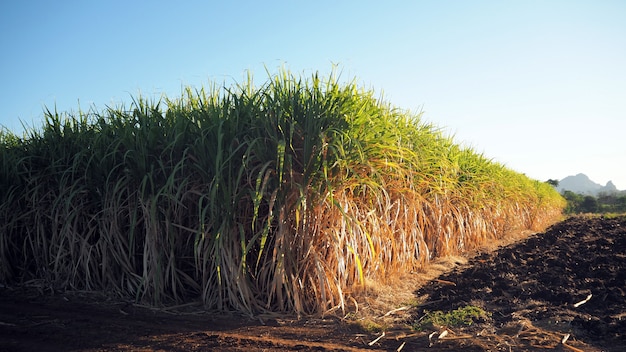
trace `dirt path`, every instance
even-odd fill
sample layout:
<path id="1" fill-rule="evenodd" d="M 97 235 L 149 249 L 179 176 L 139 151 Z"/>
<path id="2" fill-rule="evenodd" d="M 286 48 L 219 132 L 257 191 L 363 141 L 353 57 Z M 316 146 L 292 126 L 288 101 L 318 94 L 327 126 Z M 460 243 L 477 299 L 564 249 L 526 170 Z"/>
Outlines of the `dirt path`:
<path id="1" fill-rule="evenodd" d="M 363 330 L 365 324 L 345 323 L 336 318 L 318 319 L 290 319 L 250 318 L 233 315 L 200 313 L 196 306 L 179 307 L 175 314 L 110 300 L 96 294 L 75 292 L 51 295 L 47 292 L 41 292 L 35 287 L 0 287 L 0 351 L 314 351 L 413 351 L 417 350 L 440 351 L 526 351 L 543 350 L 626 351 L 626 219 L 573 218 L 554 226 L 546 232 L 490 253 L 481 254 L 414 291 L 416 305 L 402 313 L 405 323 L 419 319 L 428 311 L 449 311 L 468 305 L 480 306 L 491 315 L 468 326 L 448 328 L 445 337 L 438 338 L 443 329 L 416 331 L 401 323 L 385 328 L 385 335 L 376 341 L 382 332 Z M 560 342 L 569 334 L 565 345 Z"/>
<path id="2" fill-rule="evenodd" d="M 573 218 L 549 228 L 546 233 L 533 236 L 522 242 L 491 253 L 475 257 L 468 265 L 441 276 L 441 280 L 454 282 L 456 287 L 434 282 L 418 290 L 417 295 L 426 297 L 433 304 L 418 310 L 416 317 L 426 309 L 435 310 L 451 310 L 470 304 L 480 305 L 492 314 L 492 320 L 481 326 L 488 333 L 500 335 L 507 341 L 500 341 L 505 345 L 517 346 L 521 343 L 536 347 L 553 348 L 561 338 L 568 334 L 574 346 L 579 342 L 585 351 L 600 347 L 605 350 L 626 351 L 626 219 Z M 511 339 L 508 332 L 514 332 Z"/>

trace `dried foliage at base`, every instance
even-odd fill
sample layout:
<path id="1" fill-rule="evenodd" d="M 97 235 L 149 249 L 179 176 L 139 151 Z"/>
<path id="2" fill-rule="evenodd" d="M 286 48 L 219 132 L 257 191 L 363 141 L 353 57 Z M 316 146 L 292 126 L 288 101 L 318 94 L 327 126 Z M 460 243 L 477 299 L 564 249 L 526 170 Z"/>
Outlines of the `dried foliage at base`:
<path id="1" fill-rule="evenodd" d="M 363 288 L 366 281 L 382 282 L 389 276 L 420 267 L 433 258 L 474 249 L 515 229 L 542 229 L 559 217 L 564 201 L 550 186 L 509 170 L 469 149 L 461 148 L 431 125 L 422 123 L 417 115 L 392 108 L 351 83 L 340 85 L 336 77 L 301 79 L 283 71 L 258 88 L 250 81 L 234 88 L 187 91 L 183 98 L 150 103 L 140 98 L 129 107 L 67 114 L 47 111 L 44 127 L 20 138 L 6 131 L 0 135 L 2 162 L 0 173 L 0 282 L 42 279 L 56 289 L 103 290 L 156 305 L 200 299 L 207 308 L 252 313 L 267 311 L 307 314 L 345 308 L 349 296 Z"/>

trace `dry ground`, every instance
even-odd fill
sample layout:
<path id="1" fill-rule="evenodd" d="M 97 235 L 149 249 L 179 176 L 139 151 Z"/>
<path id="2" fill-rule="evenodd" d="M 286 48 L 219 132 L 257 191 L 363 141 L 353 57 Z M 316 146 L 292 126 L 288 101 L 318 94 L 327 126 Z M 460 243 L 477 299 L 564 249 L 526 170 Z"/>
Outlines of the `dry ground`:
<path id="1" fill-rule="evenodd" d="M 353 351 L 363 350 L 380 351 L 453 351 L 541 351 L 549 349 L 560 351 L 626 351 L 626 218 L 599 218 L 575 217 L 555 225 L 547 231 L 496 249 L 475 254 L 468 259 L 459 257 L 440 260 L 423 272 L 407 275 L 388 287 L 380 286 L 370 288 L 370 297 L 359 299 L 358 312 L 345 315 L 336 312 L 326 317 L 295 319 L 266 316 L 252 318 L 236 315 L 203 313 L 198 305 L 190 305 L 158 310 L 109 299 L 103 294 L 76 292 L 47 292 L 34 283 L 17 287 L 0 285 L 0 351 Z M 428 327 L 421 331 L 411 330 L 411 323 L 424 317 L 427 312 L 439 311 L 448 312 L 467 305 L 478 306 L 490 313 L 489 317 L 475 321 L 472 325 L 446 328 Z"/>

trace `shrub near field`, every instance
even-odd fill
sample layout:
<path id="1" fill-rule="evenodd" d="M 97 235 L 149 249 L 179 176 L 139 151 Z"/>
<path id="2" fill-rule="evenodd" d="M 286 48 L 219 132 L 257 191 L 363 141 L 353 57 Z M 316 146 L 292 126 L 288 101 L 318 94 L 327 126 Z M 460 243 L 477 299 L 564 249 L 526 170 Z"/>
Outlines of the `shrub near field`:
<path id="1" fill-rule="evenodd" d="M 387 277 L 418 268 L 434 257 L 466 251 L 515 229 L 543 229 L 559 217 L 565 201 L 549 184 L 532 180 L 457 144 L 416 115 L 394 109 L 352 83 L 340 84 L 334 76 L 324 80 L 315 75 L 305 80 L 283 71 L 258 88 L 250 81 L 228 89 L 188 90 L 181 98 L 154 102 L 138 99 L 131 106 L 74 114 L 47 113 L 42 130 L 30 130 L 23 139 L 6 131 L 1 134 L 0 283 L 24 282 L 35 279 L 55 289 L 102 290 L 156 305 L 172 304 L 200 298 L 208 309 L 232 309 L 252 314 L 267 311 L 309 314 L 344 306 L 346 299 L 367 281 L 382 282 Z"/>

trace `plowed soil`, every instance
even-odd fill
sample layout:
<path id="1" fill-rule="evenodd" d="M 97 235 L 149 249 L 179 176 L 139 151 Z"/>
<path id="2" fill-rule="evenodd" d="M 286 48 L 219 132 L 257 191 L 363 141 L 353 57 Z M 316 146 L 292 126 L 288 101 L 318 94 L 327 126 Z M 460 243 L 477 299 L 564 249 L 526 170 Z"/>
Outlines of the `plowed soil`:
<path id="1" fill-rule="evenodd" d="M 384 314 L 368 314 L 362 310 L 356 315 L 294 319 L 264 316 L 251 318 L 237 315 L 209 313 L 192 304 L 166 309 L 153 309 L 126 302 L 112 300 L 103 294 L 80 292 L 50 292 L 32 283 L 19 286 L 0 285 L 0 351 L 350 351 L 366 350 L 377 351 L 537 351 L 549 349 L 560 351 L 626 351 L 626 218 L 574 217 L 554 225 L 545 232 L 488 252 L 476 253 L 440 276 L 420 283 L 411 294 L 410 305 L 400 303 Z M 424 328 L 421 332 L 411 329 L 412 324 L 434 311 L 448 312 L 468 305 L 480 307 L 490 314 L 469 325 Z"/>

